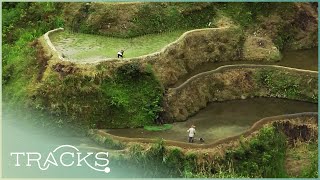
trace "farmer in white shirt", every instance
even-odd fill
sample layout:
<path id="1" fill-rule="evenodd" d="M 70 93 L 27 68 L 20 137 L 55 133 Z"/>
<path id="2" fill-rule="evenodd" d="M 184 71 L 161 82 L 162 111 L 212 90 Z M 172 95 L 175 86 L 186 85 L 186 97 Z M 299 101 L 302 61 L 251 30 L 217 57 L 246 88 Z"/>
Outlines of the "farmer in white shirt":
<path id="1" fill-rule="evenodd" d="M 188 133 L 189 131 L 189 143 L 193 143 L 194 136 L 196 132 L 195 127 L 193 124 L 187 131 Z"/>
<path id="2" fill-rule="evenodd" d="M 119 51 L 117 55 L 118 55 L 118 58 L 121 58 L 119 57 L 123 58 L 123 56 L 124 50 L 120 50 L 122 51 Z"/>

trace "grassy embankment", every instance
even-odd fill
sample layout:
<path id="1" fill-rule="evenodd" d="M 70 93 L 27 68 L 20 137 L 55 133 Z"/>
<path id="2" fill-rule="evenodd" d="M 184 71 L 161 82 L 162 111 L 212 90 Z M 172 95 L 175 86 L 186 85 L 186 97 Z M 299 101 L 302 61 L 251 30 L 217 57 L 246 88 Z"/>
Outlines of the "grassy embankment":
<path id="1" fill-rule="evenodd" d="M 3 39 L 2 50 L 3 54 L 2 59 L 2 85 L 3 89 L 2 93 L 3 101 L 3 112 L 9 114 L 14 112 L 21 121 L 24 119 L 44 127 L 51 127 L 55 123 L 55 127 L 62 128 L 60 121 L 61 121 L 61 117 L 51 116 L 49 112 L 39 112 L 35 107 L 29 106 L 30 101 L 29 92 L 29 87 L 33 85 L 41 68 L 39 60 L 37 59 L 36 50 L 32 43 L 34 40 L 50 30 L 65 25 L 61 15 L 61 4 L 49 3 L 29 3 L 25 2 L 18 3 L 12 2 L 2 3 L 2 41 Z M 45 115 L 48 118 L 44 118 Z"/>
<path id="2" fill-rule="evenodd" d="M 306 177 L 317 177 L 317 161 L 316 142 L 306 142 L 302 143 L 304 148 L 297 144 L 288 144 L 288 138 L 280 131 L 272 125 L 263 127 L 253 138 L 247 139 L 241 139 L 240 144 L 237 148 L 227 149 L 225 153 L 221 156 L 213 155 L 210 152 L 206 153 L 200 153 L 196 151 L 185 152 L 185 150 L 174 147 L 166 147 L 161 140 L 145 150 L 146 149 L 137 144 L 130 147 L 129 154 L 125 155 L 113 156 L 115 163 L 130 165 L 133 169 L 145 172 L 138 177 L 163 177 L 214 178 L 246 178 L 259 177 L 268 178 Z M 297 161 L 296 164 L 302 161 L 293 160 L 299 158 L 304 160 L 304 166 L 300 166 L 299 175 L 293 175 L 287 165 L 288 157 L 291 158 L 290 162 Z M 307 157 L 301 153 L 311 154 L 310 158 Z"/>

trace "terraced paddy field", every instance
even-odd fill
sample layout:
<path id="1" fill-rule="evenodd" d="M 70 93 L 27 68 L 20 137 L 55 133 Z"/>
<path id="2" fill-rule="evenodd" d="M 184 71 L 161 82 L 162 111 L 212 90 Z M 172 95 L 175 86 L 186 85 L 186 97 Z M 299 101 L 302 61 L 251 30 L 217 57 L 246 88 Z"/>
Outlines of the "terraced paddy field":
<path id="1" fill-rule="evenodd" d="M 173 123 L 173 128 L 165 131 L 155 132 L 148 131 L 142 128 L 128 129 L 109 129 L 105 132 L 118 136 L 134 138 L 152 138 L 156 139 L 161 138 L 168 140 L 187 142 L 188 140 L 188 135 L 187 130 L 192 124 L 196 126 L 196 140 L 201 137 L 205 139 L 205 143 L 213 143 L 218 140 L 232 136 L 238 135 L 244 132 L 252 126 L 257 121 L 263 118 L 273 116 L 305 112 L 317 112 L 317 104 L 283 99 L 271 98 L 254 98 L 252 99 L 227 101 L 223 102 L 216 102 L 210 103 L 207 107 L 200 111 L 195 115 L 184 122 Z M 198 140 L 196 143 L 200 143 Z"/>
<path id="2" fill-rule="evenodd" d="M 153 34 L 141 36 L 133 38 L 117 38 L 104 36 L 67 32 L 69 31 L 58 32 L 51 35 L 50 38 L 53 44 L 57 50 L 64 54 L 65 58 L 71 61 L 76 62 L 84 63 L 88 62 L 92 62 L 103 59 L 113 58 L 117 58 L 117 52 L 120 50 L 124 50 L 124 57 L 127 58 L 136 57 L 153 53 L 159 51 L 168 44 L 174 41 L 180 37 L 186 30 L 176 30 L 176 31 L 157 34 Z"/>
<path id="3" fill-rule="evenodd" d="M 5 108 L 12 109 L 4 112 L 4 170 L 6 177 L 73 177 L 106 177 L 106 174 L 94 174 L 90 170 L 77 167 L 61 170 L 54 167 L 44 173 L 36 167 L 35 172 L 28 166 L 15 168 L 10 152 L 40 151 L 46 152 L 62 144 L 70 144 L 84 151 L 109 151 L 112 172 L 109 177 L 194 177 L 198 178 L 253 177 L 318 177 L 318 48 L 318 4 L 314 2 L 308 3 L 243 3 L 221 3 L 217 2 L 191 3 L 167 2 L 104 3 L 100 2 L 68 3 L 3 3 L 3 93 Z M 188 143 L 187 129 L 192 125 L 196 126 L 196 143 Z M 117 59 L 118 50 L 125 50 L 124 59 Z M 159 130 L 162 123 L 168 123 L 166 130 Z M 205 141 L 199 144 L 199 138 Z M 150 132 L 157 128 L 158 132 Z"/>
<path id="4" fill-rule="evenodd" d="M 244 61 L 234 61 L 226 62 L 206 63 L 198 66 L 190 73 L 189 73 L 182 77 L 173 85 L 170 87 L 177 87 L 191 77 L 197 74 L 208 71 L 213 70 L 225 65 L 244 64 L 255 64 L 276 65 L 307 70 L 318 71 L 318 48 L 311 48 L 313 49 L 301 50 L 295 50 L 285 51 L 283 52 L 283 56 L 281 60 L 277 62 L 272 62 L 260 61 L 256 62 Z"/>

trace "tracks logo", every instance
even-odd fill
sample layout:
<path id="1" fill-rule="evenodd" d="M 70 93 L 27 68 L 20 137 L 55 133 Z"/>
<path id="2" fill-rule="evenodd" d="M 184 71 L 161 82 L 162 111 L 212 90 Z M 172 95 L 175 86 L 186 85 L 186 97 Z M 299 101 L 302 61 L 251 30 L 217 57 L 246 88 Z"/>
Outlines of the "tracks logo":
<path id="1" fill-rule="evenodd" d="M 17 167 L 24 166 L 37 166 L 39 169 L 44 171 L 48 169 L 52 166 L 57 166 L 55 167 L 61 166 L 66 167 L 77 166 L 79 167 L 85 165 L 94 170 L 106 173 L 108 173 L 112 170 L 108 167 L 109 163 L 108 156 L 109 156 L 108 152 L 96 152 L 98 153 L 89 152 L 83 153 L 77 148 L 73 146 L 69 145 L 61 145 L 50 152 L 44 156 L 38 152 L 11 152 L 10 155 L 11 157 L 15 158 L 15 165 L 13 165 Z"/>

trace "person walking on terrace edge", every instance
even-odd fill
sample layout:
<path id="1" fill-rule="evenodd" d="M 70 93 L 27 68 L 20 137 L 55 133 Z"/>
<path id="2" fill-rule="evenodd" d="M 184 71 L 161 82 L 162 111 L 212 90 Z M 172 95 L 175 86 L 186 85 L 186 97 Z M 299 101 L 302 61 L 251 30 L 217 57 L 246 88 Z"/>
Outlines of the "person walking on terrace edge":
<path id="1" fill-rule="evenodd" d="M 195 127 L 193 124 L 187 131 L 188 133 L 189 131 L 189 143 L 193 143 L 194 139 L 194 136 L 196 132 Z"/>

